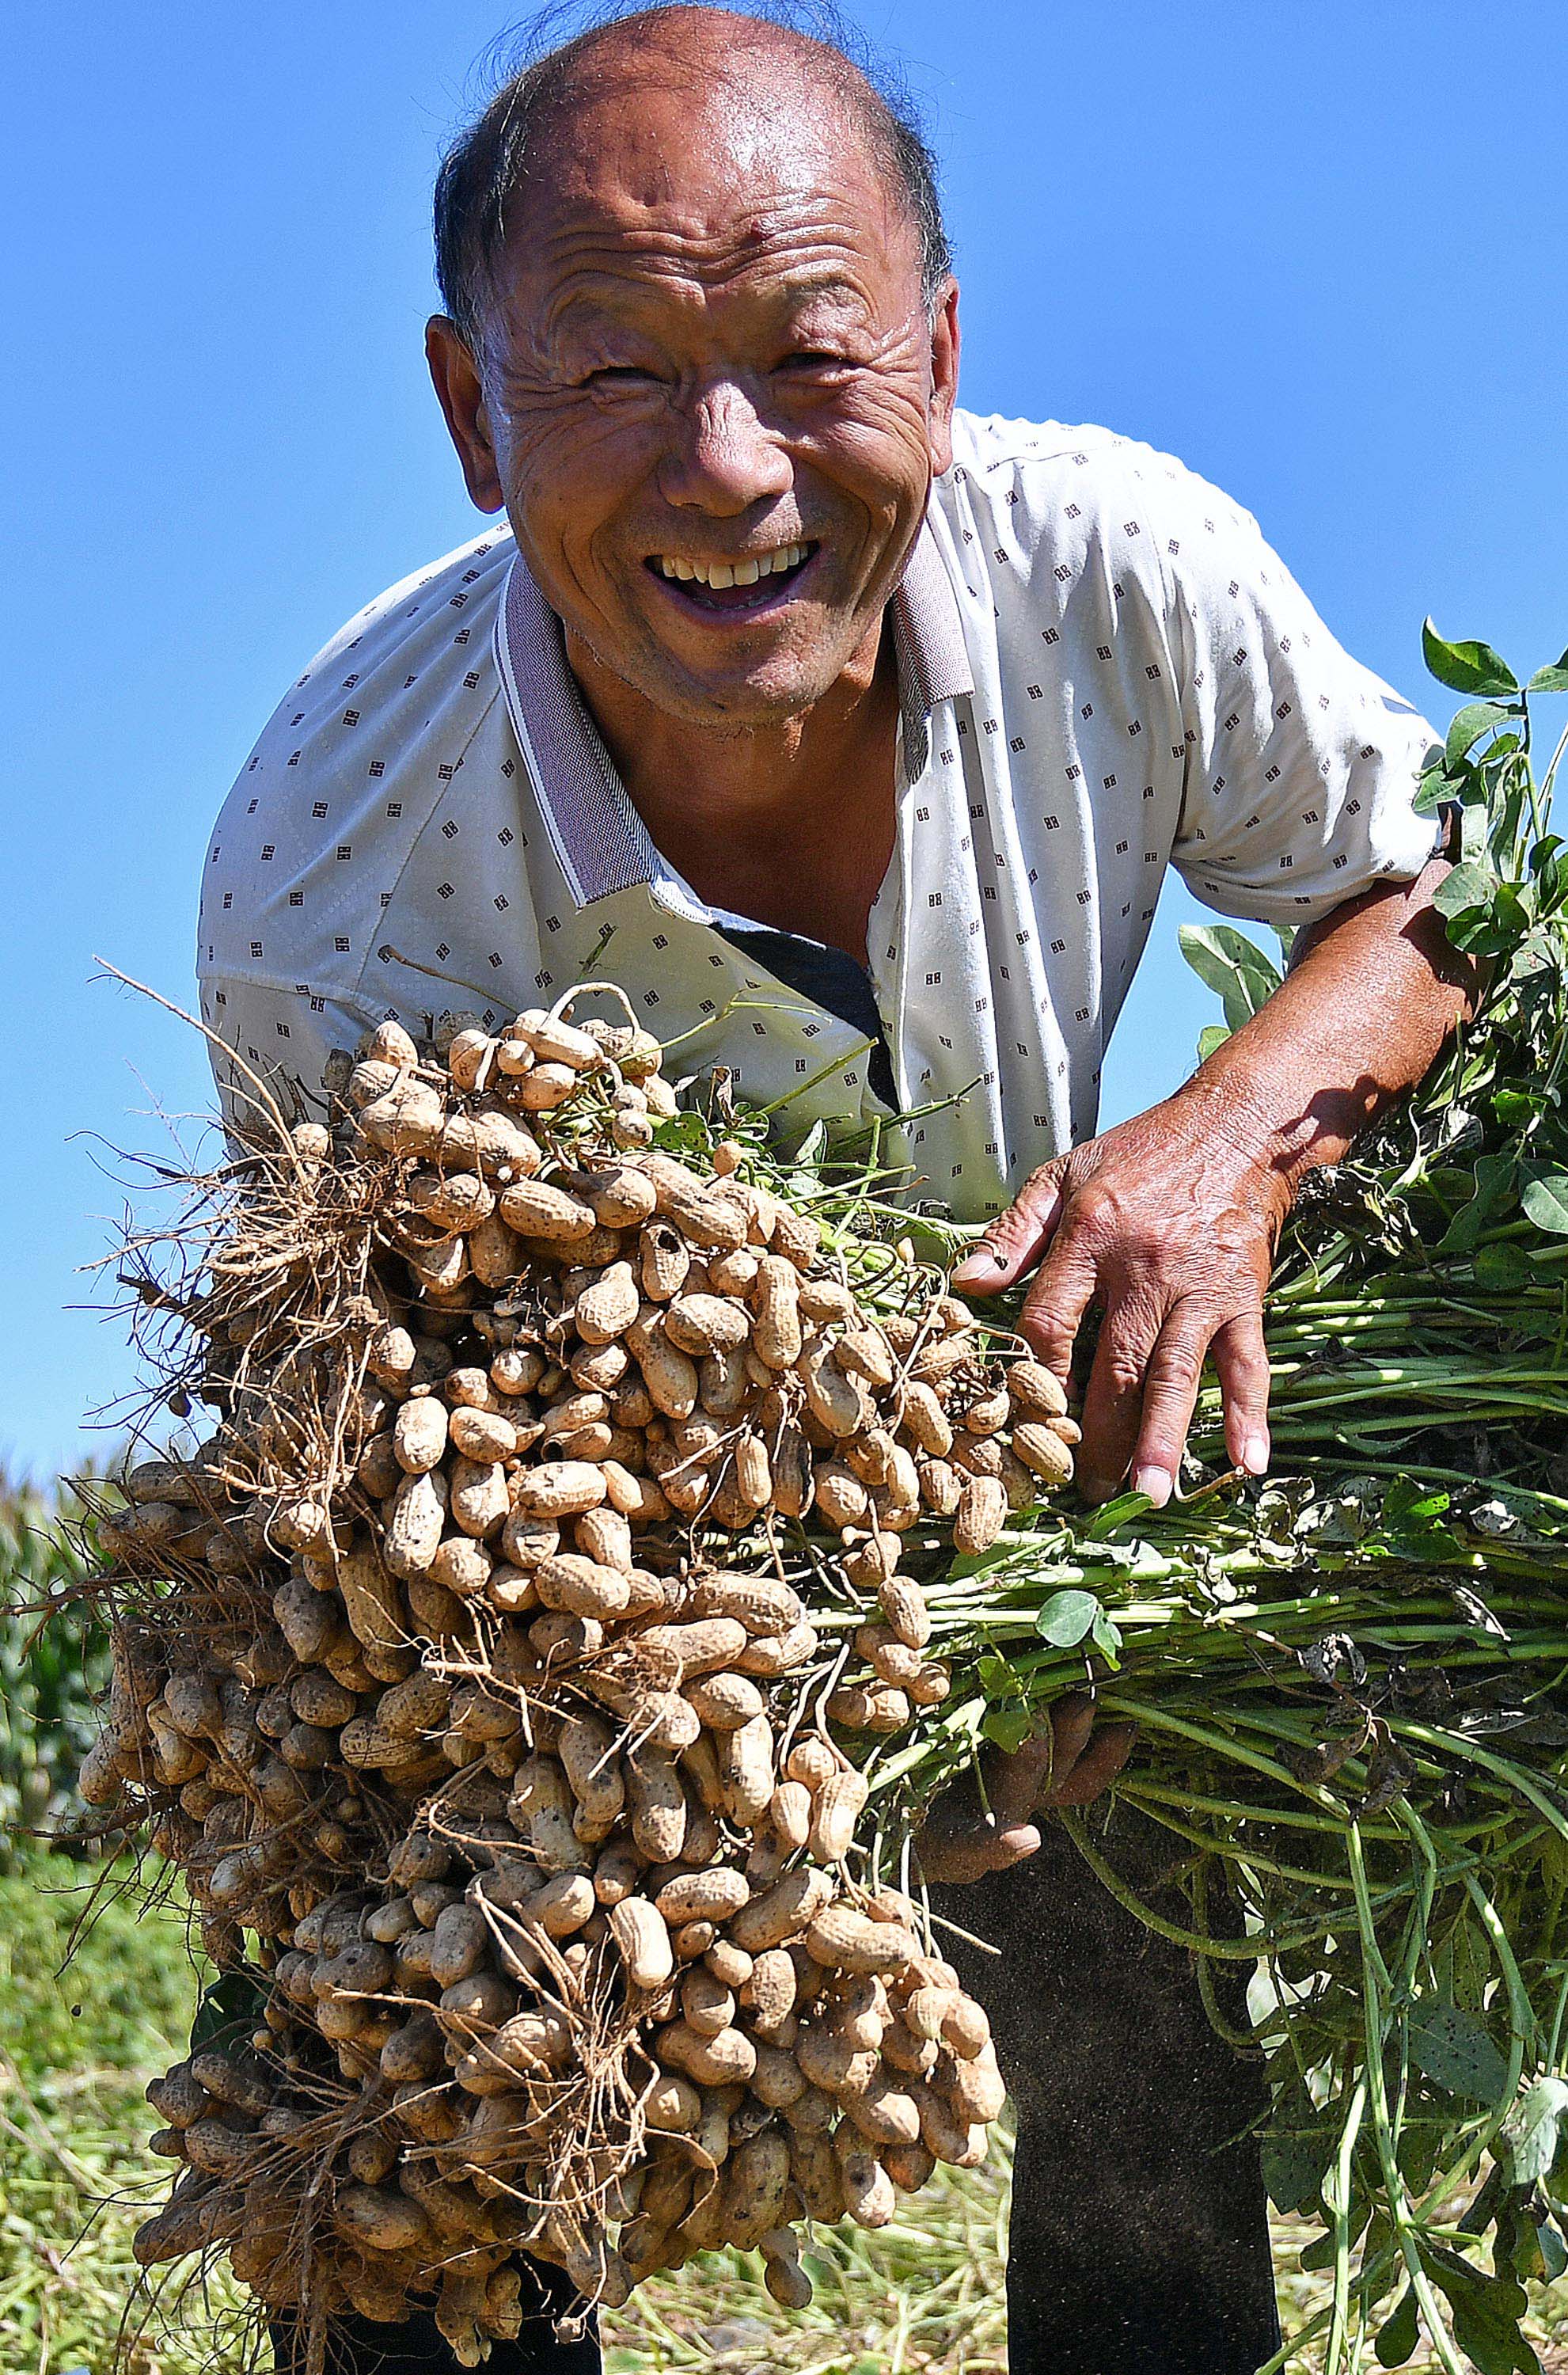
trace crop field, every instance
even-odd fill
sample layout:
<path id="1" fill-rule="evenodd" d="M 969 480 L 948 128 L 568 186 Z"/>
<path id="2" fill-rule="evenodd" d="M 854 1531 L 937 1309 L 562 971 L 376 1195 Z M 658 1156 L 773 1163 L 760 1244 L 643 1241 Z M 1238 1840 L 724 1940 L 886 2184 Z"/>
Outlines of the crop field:
<path id="1" fill-rule="evenodd" d="M 247 2352 L 234 2290 L 222 2277 L 136 2305 L 130 2233 L 166 2181 L 145 2148 L 151 2120 L 140 2089 L 171 2058 L 188 2024 L 196 1989 L 183 1923 L 171 1909 L 147 1914 L 112 1891 L 73 1962 L 59 1968 L 87 1899 L 83 1868 L 60 1857 L 24 1857 L 0 1885 L 0 2322 L 7 2375 L 110 2375 L 119 2347 L 127 2375 L 237 2375 L 256 2358 Z M 1003 2375 L 1007 2360 L 1001 2284 L 1008 2204 L 1007 2133 L 1001 2132 L 987 2167 L 972 2174 L 946 2170 L 879 2233 L 840 2227 L 806 2253 L 817 2295 L 806 2310 L 784 2313 L 767 2296 L 755 2256 L 719 2251 L 648 2284 L 607 2324 L 607 2375 Z M 1288 2331 L 1297 2331 L 1322 2304 L 1326 2281 L 1294 2266 L 1304 2231 L 1276 2227 L 1278 2269 Z M 1559 2290 L 1530 2323 L 1545 2375 L 1568 2375 L 1568 2306 Z M 1315 2375 L 1319 2360 L 1310 2346 L 1293 2356 L 1291 2368 Z"/>

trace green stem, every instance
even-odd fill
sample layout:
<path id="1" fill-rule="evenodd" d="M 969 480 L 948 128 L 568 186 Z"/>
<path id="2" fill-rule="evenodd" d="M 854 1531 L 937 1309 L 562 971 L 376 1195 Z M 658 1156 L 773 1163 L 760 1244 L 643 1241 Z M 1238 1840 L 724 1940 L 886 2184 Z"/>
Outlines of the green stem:
<path id="1" fill-rule="evenodd" d="M 1353 1821 L 1347 1833 L 1362 1944 L 1364 2001 L 1365 2068 L 1373 2133 L 1384 2180 L 1385 2208 L 1429 2335 L 1447 2375 L 1465 2375 L 1435 2300 L 1420 2251 L 1416 2227 L 1410 2219 L 1402 2173 L 1398 2168 L 1387 2107 L 1384 2062 L 1386 2037 L 1381 2001 L 1388 1977 L 1378 1943 L 1359 1833 Z"/>
<path id="2" fill-rule="evenodd" d="M 1325 2354 L 1324 2375 L 1338 2375 L 1349 2326 L 1349 2317 L 1354 2152 L 1366 2107 L 1367 2087 L 1364 2076 L 1356 2082 L 1342 2126 L 1328 2204 L 1332 2216 L 1335 2245 L 1334 2282 L 1328 2337 Z"/>

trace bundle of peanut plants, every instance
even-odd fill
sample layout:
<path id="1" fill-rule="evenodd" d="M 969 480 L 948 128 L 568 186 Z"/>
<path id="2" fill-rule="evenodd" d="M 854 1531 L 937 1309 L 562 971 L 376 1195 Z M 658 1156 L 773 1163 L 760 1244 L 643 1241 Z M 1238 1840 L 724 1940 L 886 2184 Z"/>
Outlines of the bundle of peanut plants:
<path id="1" fill-rule="evenodd" d="M 195 2050 L 150 2089 L 176 2185 L 137 2241 L 147 2265 L 222 2248 L 267 2310 L 301 2316 L 318 2358 L 334 2311 L 395 2322 L 426 2298 L 461 2361 L 476 2364 L 525 2311 L 518 2254 L 558 2263 L 586 2302 L 619 2305 L 641 2278 L 722 2243 L 761 2251 L 774 2299 L 804 2305 L 800 2221 L 885 2223 L 941 2162 L 974 2167 L 1005 2097 L 987 2028 L 867 1822 L 868 1754 L 948 1695 L 918 1576 L 984 1549 L 1073 1464 L 1065 1393 L 1013 1339 L 997 1358 L 935 1270 L 857 1223 L 861 1196 L 814 1184 L 815 1213 L 786 1191 L 757 1126 L 725 1136 L 678 1108 L 653 1043 L 609 985 L 588 985 L 499 1029 L 449 1013 L 420 1042 L 389 1021 L 329 1069 L 330 1120 L 290 1124 L 257 1080 L 223 1164 L 164 1235 L 138 1237 L 124 1256 L 165 1400 L 216 1422 L 187 1451 L 138 1461 L 100 1518 L 115 1679 L 81 1790 L 111 1825 L 138 1826 L 186 1882 L 221 1983 Z"/>

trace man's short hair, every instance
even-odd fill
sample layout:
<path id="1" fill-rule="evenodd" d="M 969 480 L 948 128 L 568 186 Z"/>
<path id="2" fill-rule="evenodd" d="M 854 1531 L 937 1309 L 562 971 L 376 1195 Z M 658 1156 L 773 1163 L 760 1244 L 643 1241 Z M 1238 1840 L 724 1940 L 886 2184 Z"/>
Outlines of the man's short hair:
<path id="1" fill-rule="evenodd" d="M 609 0 L 587 7 L 560 0 L 536 18 L 522 42 L 509 41 L 508 77 L 484 109 L 450 145 L 439 171 L 434 202 L 436 274 L 445 309 L 470 347 L 475 346 L 509 228 L 509 212 L 530 174 L 530 151 L 545 121 L 571 99 L 574 69 L 609 27 L 678 16 L 693 0 Z M 731 15 L 790 33 L 819 55 L 814 60 L 835 96 L 857 117 L 880 168 L 903 195 L 919 245 L 921 291 L 928 313 L 933 311 L 953 261 L 940 206 L 936 161 L 903 80 L 838 15 L 829 0 L 756 0 L 746 8 L 730 8 L 724 0 L 697 0 Z M 558 38 L 568 20 L 577 28 L 565 39 Z"/>

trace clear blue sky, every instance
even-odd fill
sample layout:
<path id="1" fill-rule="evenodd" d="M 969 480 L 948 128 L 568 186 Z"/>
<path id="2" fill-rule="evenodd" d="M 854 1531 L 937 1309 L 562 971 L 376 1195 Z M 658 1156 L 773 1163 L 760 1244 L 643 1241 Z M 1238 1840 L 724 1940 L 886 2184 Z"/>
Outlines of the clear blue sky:
<path id="1" fill-rule="evenodd" d="M 264 718 L 314 647 L 373 592 L 474 531 L 420 359 L 429 301 L 428 192 L 442 144 L 482 85 L 475 65 L 508 20 L 482 0 L 276 0 L 265 8 L 175 0 L 27 0 L 12 13 L 0 149 L 12 362 L 1 386 L 6 928 L 0 942 L 8 1082 L 0 1219 L 7 1275 L 0 1343 L 0 1453 L 41 1470 L 74 1456 L 80 1411 L 126 1379 L 118 1337 L 72 1306 L 116 1202 L 88 1135 L 147 1146 L 150 1107 L 199 1108 L 206 1066 L 193 1034 L 91 977 L 95 951 L 182 1002 L 189 1000 L 197 877 L 209 821 Z M 848 12 L 903 58 L 934 121 L 965 295 L 965 399 L 974 409 L 1106 422 L 1174 452 L 1251 506 L 1344 642 L 1420 700 L 1421 616 L 1535 666 L 1568 644 L 1568 180 L 1563 171 L 1568 15 L 1557 0 L 1479 10 L 1444 1 L 991 0 L 984 8 L 908 0 Z M 1182 1076 L 1208 1002 L 1174 954 L 1174 893 L 1112 1051 L 1108 1118 L 1151 1101 Z"/>

